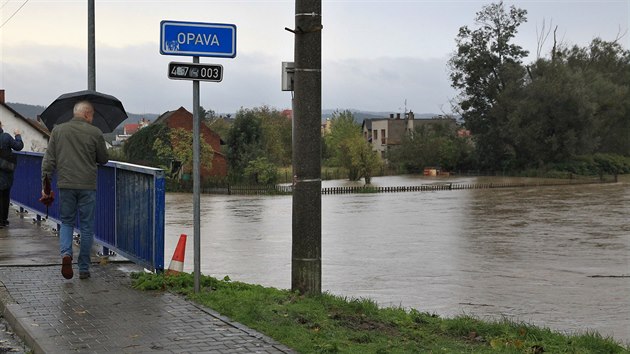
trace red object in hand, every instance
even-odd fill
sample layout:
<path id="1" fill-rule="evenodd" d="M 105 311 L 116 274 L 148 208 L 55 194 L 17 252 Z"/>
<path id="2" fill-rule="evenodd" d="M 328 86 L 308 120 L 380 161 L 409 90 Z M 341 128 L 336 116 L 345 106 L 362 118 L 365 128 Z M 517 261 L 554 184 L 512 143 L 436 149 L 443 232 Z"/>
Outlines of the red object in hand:
<path id="1" fill-rule="evenodd" d="M 42 203 L 48 208 L 54 201 L 54 192 L 52 191 L 51 184 L 49 177 L 46 175 L 44 179 L 44 189 L 43 189 L 45 196 L 43 196 L 38 200 Z"/>

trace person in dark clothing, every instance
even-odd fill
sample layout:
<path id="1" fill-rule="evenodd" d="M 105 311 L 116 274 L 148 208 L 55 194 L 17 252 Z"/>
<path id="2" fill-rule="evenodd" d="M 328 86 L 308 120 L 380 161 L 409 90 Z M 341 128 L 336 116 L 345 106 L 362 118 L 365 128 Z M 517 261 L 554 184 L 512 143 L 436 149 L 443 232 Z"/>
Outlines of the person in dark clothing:
<path id="1" fill-rule="evenodd" d="M 13 172 L 5 169 L 0 169 L 0 228 L 8 226 L 9 222 L 8 217 L 10 198 L 10 193 L 13 182 Z M 4 157 L 4 159 L 12 163 L 15 163 L 15 159 L 11 152 L 15 151 L 19 151 L 23 149 L 24 146 L 19 129 L 14 130 L 15 139 L 10 134 L 3 131 L 1 121 L 0 123 L 0 158 Z"/>

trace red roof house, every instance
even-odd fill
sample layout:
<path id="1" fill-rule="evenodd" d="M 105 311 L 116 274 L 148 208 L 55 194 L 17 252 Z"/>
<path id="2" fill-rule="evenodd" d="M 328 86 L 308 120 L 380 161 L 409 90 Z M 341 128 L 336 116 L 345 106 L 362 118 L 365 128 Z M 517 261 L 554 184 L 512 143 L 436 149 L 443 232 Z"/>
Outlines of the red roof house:
<path id="1" fill-rule="evenodd" d="M 227 158 L 221 151 L 221 141 L 220 136 L 204 124 L 202 122 L 200 129 L 201 134 L 204 139 L 212 148 L 214 152 L 211 169 L 202 168 L 201 173 L 201 178 L 210 177 L 227 177 Z M 174 111 L 170 111 L 166 112 L 156 119 L 152 124 L 164 124 L 170 129 L 182 128 L 188 131 L 192 131 L 193 123 L 192 113 L 181 107 Z"/>
<path id="2" fill-rule="evenodd" d="M 139 130 L 140 126 L 139 124 L 135 124 L 131 123 L 133 124 L 125 124 L 123 128 L 123 134 L 126 135 L 132 135 Z"/>

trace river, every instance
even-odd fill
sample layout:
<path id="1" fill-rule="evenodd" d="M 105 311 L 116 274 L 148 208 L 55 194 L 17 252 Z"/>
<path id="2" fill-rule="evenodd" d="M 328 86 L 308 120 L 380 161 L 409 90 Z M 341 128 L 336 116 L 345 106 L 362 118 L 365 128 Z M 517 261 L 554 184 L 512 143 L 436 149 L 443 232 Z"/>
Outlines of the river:
<path id="1" fill-rule="evenodd" d="M 371 298 L 383 306 L 401 306 L 446 316 L 469 314 L 484 318 L 507 318 L 570 333 L 596 331 L 626 344 L 630 344 L 630 177 L 620 183 L 587 185 L 392 193 L 328 195 L 322 196 L 322 289 L 336 295 Z M 201 195 L 201 272 L 205 274 L 280 288 L 290 288 L 291 274 L 292 196 L 247 196 Z M 168 193 L 167 197 L 165 257 L 167 267 L 181 232 L 188 235 L 184 271 L 193 271 L 192 195 Z M 379 186 L 402 186 L 432 183 L 437 180 L 416 176 L 374 177 L 373 184 Z M 460 183 L 515 182 L 514 178 L 456 177 L 438 181 Z M 346 181 L 325 181 L 322 186 L 354 184 Z"/>

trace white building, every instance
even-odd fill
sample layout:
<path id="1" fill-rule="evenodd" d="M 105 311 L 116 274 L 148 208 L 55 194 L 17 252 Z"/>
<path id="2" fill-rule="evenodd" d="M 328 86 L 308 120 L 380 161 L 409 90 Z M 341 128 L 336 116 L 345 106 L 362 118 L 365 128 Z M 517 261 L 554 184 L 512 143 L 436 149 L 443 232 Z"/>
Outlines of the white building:
<path id="1" fill-rule="evenodd" d="M 22 151 L 39 152 L 45 152 L 47 147 L 50 134 L 46 127 L 38 123 L 37 121 L 24 117 L 5 103 L 5 90 L 0 88 L 0 121 L 2 124 L 2 129 L 13 136 L 14 129 L 18 129 L 21 133 L 22 139 L 24 143 L 24 147 Z"/>

